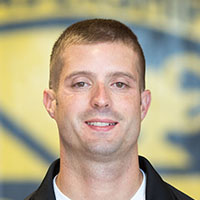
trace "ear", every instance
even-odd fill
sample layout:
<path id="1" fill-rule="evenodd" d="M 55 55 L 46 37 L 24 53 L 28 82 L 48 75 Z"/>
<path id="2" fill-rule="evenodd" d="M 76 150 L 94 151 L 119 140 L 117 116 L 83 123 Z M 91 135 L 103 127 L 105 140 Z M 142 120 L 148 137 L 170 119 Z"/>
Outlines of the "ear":
<path id="1" fill-rule="evenodd" d="M 45 91 L 44 89 L 43 96 L 43 103 L 47 111 L 52 118 L 55 118 L 56 104 L 56 99 L 55 95 L 56 96 L 54 91 L 50 89 L 46 89 Z"/>
<path id="2" fill-rule="evenodd" d="M 148 90 L 146 90 L 142 92 L 141 95 L 141 119 L 142 121 L 145 117 L 149 108 L 151 101 L 151 92 Z"/>

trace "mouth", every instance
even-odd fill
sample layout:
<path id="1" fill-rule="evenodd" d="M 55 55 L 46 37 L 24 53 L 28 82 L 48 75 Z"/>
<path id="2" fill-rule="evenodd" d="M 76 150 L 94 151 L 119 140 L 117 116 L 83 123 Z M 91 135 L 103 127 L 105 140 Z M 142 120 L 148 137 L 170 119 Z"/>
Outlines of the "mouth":
<path id="1" fill-rule="evenodd" d="M 91 120 L 84 122 L 92 129 L 93 129 L 97 131 L 108 131 L 114 128 L 118 123 L 118 122 L 110 120 L 105 120 L 93 119 L 95 120 Z"/>

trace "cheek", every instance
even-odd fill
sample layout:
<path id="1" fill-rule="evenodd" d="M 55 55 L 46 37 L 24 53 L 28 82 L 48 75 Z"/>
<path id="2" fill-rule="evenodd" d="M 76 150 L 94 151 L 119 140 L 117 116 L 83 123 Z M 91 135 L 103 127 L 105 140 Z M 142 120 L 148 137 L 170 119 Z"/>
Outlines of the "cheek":
<path id="1" fill-rule="evenodd" d="M 68 117 L 70 118 L 74 115 L 75 115 L 80 112 L 85 108 L 87 102 L 85 98 L 83 98 L 83 96 L 75 94 L 65 94 L 67 95 L 62 95 L 62 97 L 58 98 L 58 113 L 62 114 L 63 115 L 62 117 L 70 116 Z"/>
<path id="2" fill-rule="evenodd" d="M 117 107 L 119 111 L 119 112 L 123 112 L 125 116 L 130 117 L 133 115 L 141 114 L 140 113 L 140 100 L 137 95 L 133 96 L 135 95 L 127 95 L 123 97 L 118 97 L 115 102 L 117 102 L 116 108 Z"/>

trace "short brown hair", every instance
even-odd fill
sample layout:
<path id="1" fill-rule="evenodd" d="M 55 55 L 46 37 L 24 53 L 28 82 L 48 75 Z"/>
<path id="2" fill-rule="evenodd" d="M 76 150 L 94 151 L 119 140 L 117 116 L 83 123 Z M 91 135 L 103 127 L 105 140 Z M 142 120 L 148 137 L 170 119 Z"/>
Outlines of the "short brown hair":
<path id="1" fill-rule="evenodd" d="M 57 90 L 59 85 L 60 74 L 62 70 L 64 64 L 63 53 L 66 47 L 70 45 L 79 44 L 92 44 L 104 42 L 121 42 L 129 46 L 133 47 L 133 49 L 138 55 L 139 61 L 139 65 L 138 69 L 140 74 L 140 86 L 141 90 L 145 90 L 145 60 L 143 52 L 136 35 L 132 32 L 130 28 L 120 22 L 115 20 L 105 19 L 89 19 L 91 20 L 86 20 L 75 23 L 70 26 L 63 32 L 55 43 L 52 52 L 50 62 L 50 76 L 49 87 L 52 89 Z"/>

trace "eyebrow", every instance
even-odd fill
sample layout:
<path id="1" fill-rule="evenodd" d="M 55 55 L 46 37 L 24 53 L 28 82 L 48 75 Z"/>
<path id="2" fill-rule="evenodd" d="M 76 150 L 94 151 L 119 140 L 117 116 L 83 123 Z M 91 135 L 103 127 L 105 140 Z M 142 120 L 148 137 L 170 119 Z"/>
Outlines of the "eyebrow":
<path id="1" fill-rule="evenodd" d="M 127 72 L 123 72 L 119 71 L 120 72 L 112 72 L 107 75 L 107 77 L 112 77 L 110 78 L 114 77 L 118 77 L 122 76 L 129 77 L 127 78 L 134 80 L 132 81 L 136 82 L 136 77 L 131 74 L 132 73 Z"/>
<path id="2" fill-rule="evenodd" d="M 126 72 L 117 71 L 115 72 L 111 72 L 106 75 L 106 78 L 110 78 L 123 76 L 127 77 L 135 82 L 136 82 L 136 77 L 131 74 L 132 73 Z M 77 71 L 73 72 L 67 76 L 66 75 L 65 80 L 68 80 L 74 77 L 75 76 L 81 76 L 79 75 L 83 76 L 96 77 L 95 73 L 88 71 Z"/>
<path id="3" fill-rule="evenodd" d="M 93 72 L 87 71 L 76 71 L 74 72 L 73 72 L 67 76 L 66 75 L 65 80 L 68 80 L 75 76 L 81 76 L 79 75 L 86 76 L 90 76 L 95 77 L 95 74 Z"/>

